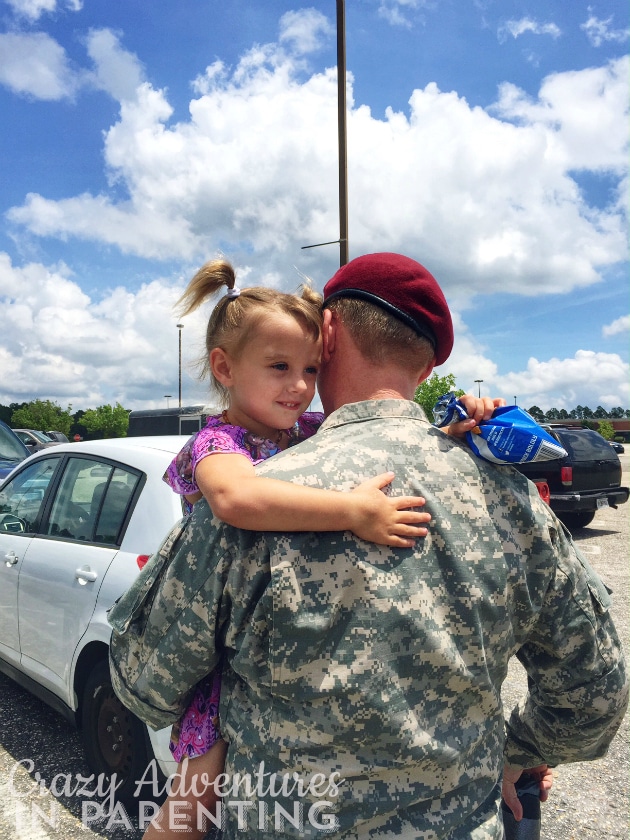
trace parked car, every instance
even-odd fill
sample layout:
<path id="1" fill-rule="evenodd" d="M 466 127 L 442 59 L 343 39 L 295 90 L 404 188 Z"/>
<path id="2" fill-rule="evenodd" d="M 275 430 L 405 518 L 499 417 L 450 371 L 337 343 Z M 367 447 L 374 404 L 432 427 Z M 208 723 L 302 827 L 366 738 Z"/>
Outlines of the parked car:
<path id="1" fill-rule="evenodd" d="M 47 435 L 40 431 L 28 429 L 13 429 L 14 432 L 29 449 L 31 453 L 42 450 L 41 449 L 57 445 L 57 442 L 52 440 Z"/>
<path id="2" fill-rule="evenodd" d="M 625 451 L 624 446 L 620 443 L 616 441 L 609 441 L 610 446 L 612 447 L 617 454 L 623 454 Z"/>
<path id="3" fill-rule="evenodd" d="M 0 480 L 4 479 L 18 464 L 31 454 L 29 450 L 11 428 L 2 421 L 0 421 Z"/>
<path id="4" fill-rule="evenodd" d="M 629 488 L 621 486 L 622 471 L 618 455 L 605 439 L 597 432 L 588 429 L 551 426 L 544 427 L 555 437 L 568 453 L 564 458 L 518 465 L 519 470 L 536 483 L 540 494 L 569 529 L 583 528 L 591 523 L 598 509 L 606 507 L 615 507 L 626 502 L 630 493 Z"/>
<path id="5" fill-rule="evenodd" d="M 108 663 L 109 628 L 106 611 L 129 586 L 142 566 L 182 515 L 181 500 L 162 479 L 166 467 L 187 437 L 171 436 L 60 444 L 34 454 L 0 485 L 0 652 L 0 669 L 66 716 L 81 730 L 88 765 L 97 776 L 117 774 L 119 801 L 131 803 L 135 784 L 154 755 L 164 776 L 176 770 L 168 748 L 169 730 L 150 731 L 119 702 L 112 689 Z"/>
<path id="6" fill-rule="evenodd" d="M 70 442 L 68 438 L 64 433 L 57 431 L 46 431 L 46 436 L 52 440 L 60 443 L 65 443 Z"/>

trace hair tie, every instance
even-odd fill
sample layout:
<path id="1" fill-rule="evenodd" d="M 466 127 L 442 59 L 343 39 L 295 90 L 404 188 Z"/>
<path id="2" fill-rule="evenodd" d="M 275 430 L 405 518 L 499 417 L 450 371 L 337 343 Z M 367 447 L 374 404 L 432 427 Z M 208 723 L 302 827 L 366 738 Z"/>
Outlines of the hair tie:
<path id="1" fill-rule="evenodd" d="M 234 288 L 228 288 L 226 292 L 226 296 L 228 299 L 232 299 L 236 298 L 241 295 L 241 290 L 236 286 L 232 287 Z"/>

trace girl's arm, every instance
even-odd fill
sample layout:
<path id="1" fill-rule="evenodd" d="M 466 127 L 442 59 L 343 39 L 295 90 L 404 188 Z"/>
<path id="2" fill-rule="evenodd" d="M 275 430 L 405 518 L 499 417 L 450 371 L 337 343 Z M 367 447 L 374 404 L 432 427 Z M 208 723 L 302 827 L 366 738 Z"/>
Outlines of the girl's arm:
<path id="1" fill-rule="evenodd" d="M 416 538 L 426 536 L 428 530 L 420 524 L 430 522 L 430 514 L 408 509 L 422 507 L 426 501 L 421 497 L 387 497 L 380 490 L 393 480 L 394 473 L 382 474 L 361 484 L 349 493 L 305 487 L 284 481 L 257 476 L 251 463 L 245 456 L 237 454 L 213 454 L 200 461 L 195 470 L 195 481 L 217 517 L 234 526 L 251 530 L 276 531 L 329 531 L 350 530 L 363 540 L 398 547 L 412 547 Z"/>
<path id="2" fill-rule="evenodd" d="M 477 426 L 479 422 L 490 419 L 495 409 L 506 404 L 505 398 L 497 398 L 493 399 L 488 397 L 480 398 L 476 398 L 472 395 L 466 394 L 459 398 L 463 404 L 470 418 L 454 423 L 440 429 L 444 433 L 459 438 L 464 438 L 466 433 L 470 431 Z"/>

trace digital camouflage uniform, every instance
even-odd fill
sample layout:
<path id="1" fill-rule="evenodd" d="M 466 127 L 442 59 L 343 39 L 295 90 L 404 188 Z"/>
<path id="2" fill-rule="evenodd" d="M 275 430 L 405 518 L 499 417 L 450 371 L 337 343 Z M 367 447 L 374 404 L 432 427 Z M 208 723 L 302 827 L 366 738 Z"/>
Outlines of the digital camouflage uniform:
<path id="1" fill-rule="evenodd" d="M 231 781 L 237 773 L 251 782 L 225 793 L 226 837 L 279 836 L 501 840 L 500 781 L 504 759 L 519 768 L 602 757 L 622 718 L 627 701 L 627 686 L 620 644 L 608 610 L 608 594 L 532 484 L 511 467 L 498 467 L 475 458 L 464 445 L 431 426 L 418 406 L 405 400 L 352 403 L 331 414 L 315 437 L 261 465 L 256 473 L 311 486 L 349 491 L 361 481 L 389 469 L 396 473 L 392 493 L 424 496 L 432 517 L 428 536 L 411 549 L 393 549 L 363 542 L 348 532 L 280 534 L 241 531 L 213 520 L 204 502 L 191 514 L 208 537 L 205 557 L 187 556 L 199 577 L 179 593 L 178 639 L 150 679 L 190 688 L 226 653 L 220 727 L 229 744 L 226 772 Z M 529 673 L 531 693 L 509 719 L 507 738 L 500 692 L 510 657 L 516 654 Z M 273 781 L 271 771 L 286 796 L 268 790 Z M 280 804 L 293 819 L 278 817 Z M 300 819 L 295 803 L 304 803 Z"/>

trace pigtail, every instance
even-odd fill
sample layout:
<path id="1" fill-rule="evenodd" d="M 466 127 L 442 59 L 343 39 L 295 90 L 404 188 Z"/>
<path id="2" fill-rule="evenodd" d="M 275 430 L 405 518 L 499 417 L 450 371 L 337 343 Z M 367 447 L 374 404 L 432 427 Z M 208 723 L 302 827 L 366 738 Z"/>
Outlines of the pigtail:
<path id="1" fill-rule="evenodd" d="M 196 273 L 183 294 L 175 305 L 180 318 L 189 314 L 199 307 L 204 301 L 218 292 L 223 285 L 232 290 L 235 285 L 235 274 L 234 269 L 230 263 L 222 259 L 217 259 L 206 262 Z"/>

